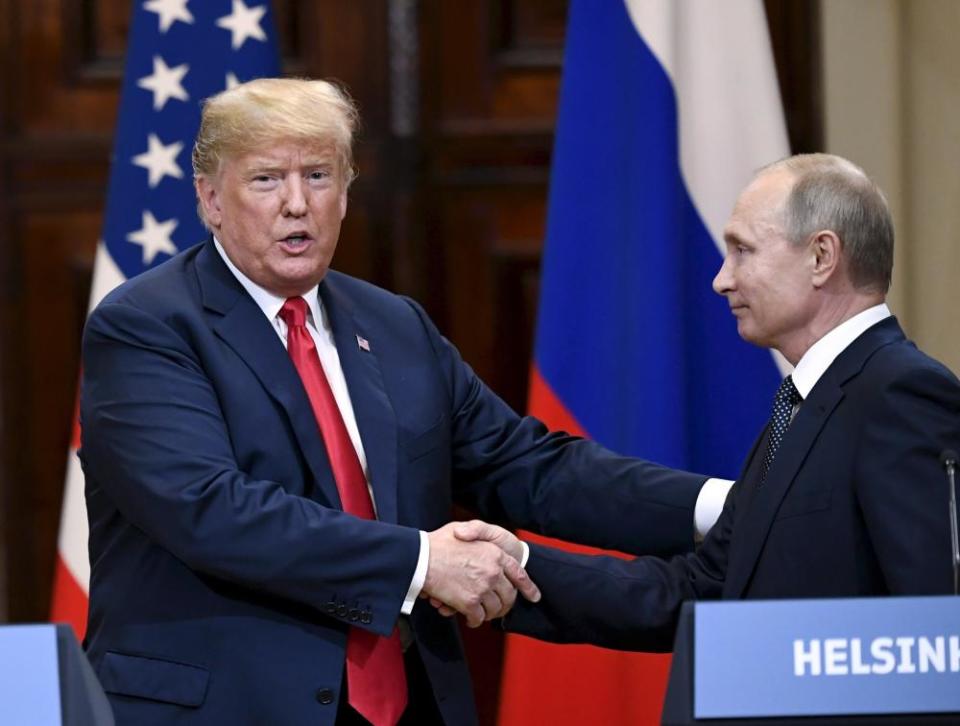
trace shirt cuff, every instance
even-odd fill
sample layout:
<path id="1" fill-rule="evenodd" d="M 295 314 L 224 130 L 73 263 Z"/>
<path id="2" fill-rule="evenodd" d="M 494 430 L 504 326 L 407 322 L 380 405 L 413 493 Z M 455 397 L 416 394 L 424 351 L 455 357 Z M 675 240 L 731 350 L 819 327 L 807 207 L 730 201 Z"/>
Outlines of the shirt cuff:
<path id="1" fill-rule="evenodd" d="M 424 585 L 428 567 L 430 550 L 428 535 L 425 531 L 420 531 L 420 551 L 418 560 L 414 574 L 401 609 L 401 614 L 406 615 L 410 614 Z"/>
<path id="2" fill-rule="evenodd" d="M 730 489 L 734 482 L 730 480 L 715 478 L 708 478 L 699 493 L 695 506 L 694 520 L 695 530 L 695 542 L 703 541 L 709 531 L 716 522 L 721 512 Z"/>

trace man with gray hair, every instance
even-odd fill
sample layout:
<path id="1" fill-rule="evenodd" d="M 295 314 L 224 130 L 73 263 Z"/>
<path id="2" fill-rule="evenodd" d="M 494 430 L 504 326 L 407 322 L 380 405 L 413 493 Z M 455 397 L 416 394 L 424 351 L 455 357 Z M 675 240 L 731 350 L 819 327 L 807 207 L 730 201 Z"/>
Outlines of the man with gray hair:
<path id="1" fill-rule="evenodd" d="M 695 553 L 670 559 L 643 557 L 631 561 L 572 555 L 532 544 L 527 569 L 543 594 L 539 603 L 520 602 L 505 619 L 506 629 L 557 642 L 587 642 L 613 648 L 670 651 L 681 602 L 692 599 L 750 599 L 935 594 L 952 592 L 947 484 L 938 459 L 942 449 L 960 449 L 960 383 L 948 369 L 910 344 L 884 302 L 892 278 L 893 226 L 884 196 L 860 168 L 837 156 L 816 154 L 791 157 L 762 169 L 741 194 L 725 230 L 726 256 L 712 286 L 727 298 L 743 339 L 778 351 L 795 367 L 777 391 L 769 424 L 758 437 L 713 529 Z M 518 541 L 474 523 L 460 527 L 459 537 L 492 539 L 513 552 Z"/>
<path id="2" fill-rule="evenodd" d="M 207 100 L 192 158 L 200 213 L 212 237 L 117 288 L 91 314 L 84 334 L 81 418 L 92 572 L 86 649 L 121 724 L 474 724 L 477 716 L 456 622 L 444 619 L 424 598 L 464 615 L 471 626 L 506 613 L 518 595 L 539 596 L 516 559 L 492 543 L 457 540 L 449 520 L 454 501 L 482 515 L 550 535 L 635 553 L 684 551 L 693 544 L 694 507 L 704 478 L 616 455 L 591 442 L 548 432 L 540 422 L 516 414 L 480 381 L 416 303 L 330 269 L 354 173 L 351 146 L 357 112 L 343 91 L 324 81 L 262 78 Z"/>

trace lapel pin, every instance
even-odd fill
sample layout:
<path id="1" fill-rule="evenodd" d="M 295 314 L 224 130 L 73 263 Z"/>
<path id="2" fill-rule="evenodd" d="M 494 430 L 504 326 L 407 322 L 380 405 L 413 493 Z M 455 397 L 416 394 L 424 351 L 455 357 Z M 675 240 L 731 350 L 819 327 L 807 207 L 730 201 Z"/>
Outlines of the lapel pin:
<path id="1" fill-rule="evenodd" d="M 365 338 L 357 334 L 356 336 L 358 347 L 362 350 L 366 352 L 370 352 L 370 346 L 369 341 Z"/>

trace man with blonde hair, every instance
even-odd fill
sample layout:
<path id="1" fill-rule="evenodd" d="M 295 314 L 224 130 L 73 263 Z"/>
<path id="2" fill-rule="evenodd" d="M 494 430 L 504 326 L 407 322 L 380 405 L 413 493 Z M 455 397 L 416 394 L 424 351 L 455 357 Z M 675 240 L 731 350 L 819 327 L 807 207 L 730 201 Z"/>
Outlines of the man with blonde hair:
<path id="1" fill-rule="evenodd" d="M 488 517 L 551 535 L 636 553 L 683 551 L 693 540 L 694 505 L 704 478 L 613 455 L 593 443 L 546 431 L 538 421 L 516 415 L 476 377 L 416 303 L 330 269 L 354 174 L 351 146 L 357 111 L 344 92 L 324 81 L 264 79 L 239 86 L 207 100 L 192 158 L 200 213 L 212 237 L 116 289 L 91 313 L 84 336 L 81 410 L 92 567 L 87 651 L 121 724 L 471 724 L 477 717 L 457 627 L 420 597 L 464 615 L 471 626 L 506 613 L 518 595 L 535 600 L 538 592 L 517 560 L 490 542 L 461 542 L 448 522 L 454 501 Z"/>
<path id="2" fill-rule="evenodd" d="M 532 545 L 527 568 L 543 594 L 539 603 L 520 602 L 506 618 L 507 629 L 549 640 L 592 643 L 622 649 L 670 650 L 681 602 L 692 599 L 751 599 L 946 594 L 952 591 L 948 490 L 939 457 L 944 449 L 960 449 L 960 383 L 950 371 L 909 343 L 884 301 L 892 276 L 894 229 L 885 198 L 875 184 L 855 164 L 835 156 L 817 154 L 792 157 L 763 168 L 741 194 L 725 230 L 726 256 L 712 286 L 727 298 L 743 339 L 779 351 L 795 367 L 777 391 L 768 426 L 761 432 L 715 526 L 695 553 L 668 560 L 645 556 L 631 561 L 582 557 Z M 478 523 L 463 525 L 462 537 L 493 538 L 510 551 L 518 551 L 519 542 Z"/>

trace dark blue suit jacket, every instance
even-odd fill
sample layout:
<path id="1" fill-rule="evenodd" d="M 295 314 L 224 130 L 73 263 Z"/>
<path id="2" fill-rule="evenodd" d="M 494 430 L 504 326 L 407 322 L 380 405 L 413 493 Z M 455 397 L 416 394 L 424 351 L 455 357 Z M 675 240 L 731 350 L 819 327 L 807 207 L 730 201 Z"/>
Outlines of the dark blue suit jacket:
<path id="1" fill-rule="evenodd" d="M 506 629 L 560 642 L 588 642 L 613 648 L 662 651 L 670 649 L 680 604 L 685 600 L 832 597 L 947 593 L 952 591 L 947 483 L 938 456 L 944 448 L 960 449 L 960 384 L 952 373 L 907 342 L 896 320 L 890 317 L 865 331 L 834 361 L 799 408 L 763 485 L 758 476 L 766 445 L 766 431 L 761 434 L 727 500 L 721 516 L 697 552 L 669 560 L 647 557 L 631 561 L 580 557 L 533 545 L 528 571 L 544 593 L 540 606 L 520 603 L 506 619 Z"/>
<path id="2" fill-rule="evenodd" d="M 486 517 L 552 535 L 637 553 L 682 551 L 692 539 L 693 504 L 703 478 L 616 456 L 590 442 L 547 432 L 536 420 L 518 417 L 477 378 L 414 302 L 331 271 L 320 285 L 366 452 L 380 521 L 370 522 L 343 514 L 317 426 L 297 373 L 275 331 L 208 241 L 119 287 L 92 312 L 84 334 L 81 424 L 92 565 L 87 651 L 122 724 L 330 724 L 336 715 L 348 627 L 365 627 L 384 636 L 393 630 L 417 561 L 420 529 L 431 531 L 449 520 L 454 501 Z M 421 601 L 409 620 L 438 704 L 448 724 L 470 724 L 477 718 L 456 624 Z M 357 335 L 369 341 L 369 351 L 359 348 Z"/>

